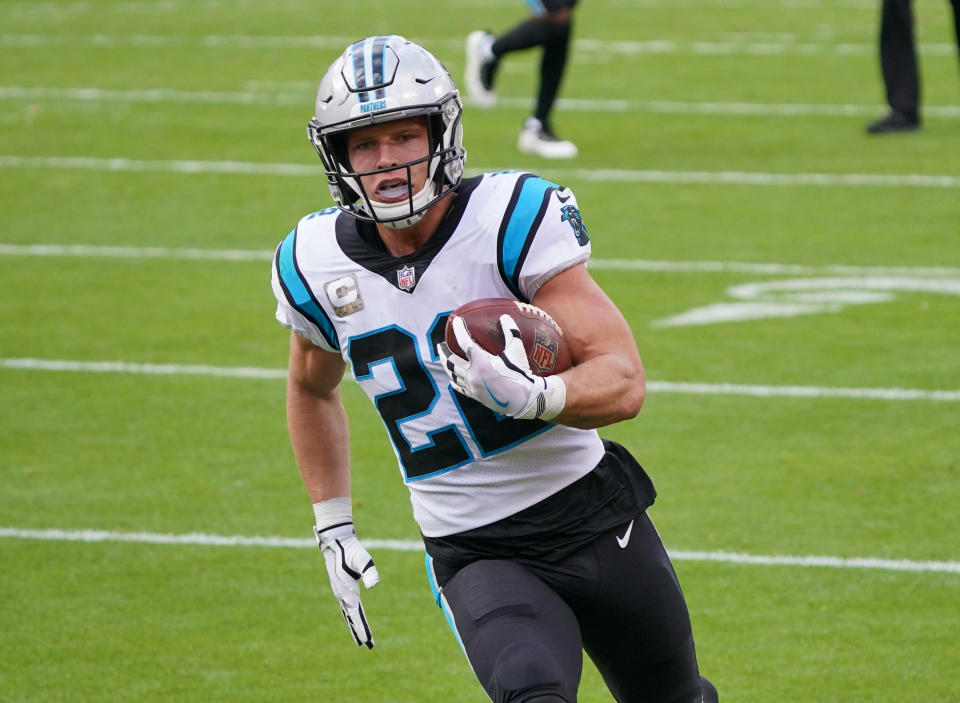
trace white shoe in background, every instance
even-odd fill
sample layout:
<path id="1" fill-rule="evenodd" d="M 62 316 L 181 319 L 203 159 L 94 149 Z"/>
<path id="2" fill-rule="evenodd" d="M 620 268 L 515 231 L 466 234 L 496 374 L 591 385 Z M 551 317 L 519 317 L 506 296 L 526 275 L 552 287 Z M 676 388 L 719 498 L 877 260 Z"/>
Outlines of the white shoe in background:
<path id="1" fill-rule="evenodd" d="M 496 59 L 492 53 L 491 48 L 495 40 L 494 35 L 483 31 L 473 31 L 466 38 L 466 56 L 465 81 L 468 95 L 475 106 L 486 108 L 494 107 L 496 103 L 496 94 L 493 89 L 493 73 L 496 63 Z"/>
<path id="2" fill-rule="evenodd" d="M 522 153 L 535 154 L 545 158 L 556 159 L 565 159 L 574 158 L 579 154 L 576 145 L 569 141 L 560 139 L 548 131 L 538 119 L 530 116 L 526 121 L 518 139 L 518 148 Z"/>

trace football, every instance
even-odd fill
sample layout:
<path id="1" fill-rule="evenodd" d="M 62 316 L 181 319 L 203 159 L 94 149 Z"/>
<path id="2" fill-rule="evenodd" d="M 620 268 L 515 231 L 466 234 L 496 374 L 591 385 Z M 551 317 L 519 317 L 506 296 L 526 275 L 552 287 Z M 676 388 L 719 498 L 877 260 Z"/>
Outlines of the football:
<path id="1" fill-rule="evenodd" d="M 545 311 L 533 305 L 506 298 L 487 298 L 469 302 L 453 311 L 447 321 L 445 329 L 445 340 L 450 349 L 460 357 L 466 356 L 456 341 L 452 325 L 456 317 L 463 319 L 467 329 L 477 344 L 491 354 L 502 353 L 505 341 L 499 319 L 504 313 L 511 316 L 519 328 L 531 369 L 537 376 L 547 376 L 562 372 L 572 366 L 570 352 L 560 327 Z"/>

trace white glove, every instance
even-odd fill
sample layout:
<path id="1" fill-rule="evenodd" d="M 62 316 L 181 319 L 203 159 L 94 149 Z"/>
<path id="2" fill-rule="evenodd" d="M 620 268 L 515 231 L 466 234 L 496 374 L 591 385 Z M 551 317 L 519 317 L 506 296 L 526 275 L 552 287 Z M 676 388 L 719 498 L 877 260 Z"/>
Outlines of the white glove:
<path id="1" fill-rule="evenodd" d="M 511 316 L 504 313 L 499 319 L 505 340 L 505 349 L 498 355 L 490 354 L 474 341 L 461 318 L 455 317 L 452 324 L 457 342 L 466 356 L 466 360 L 453 353 L 445 342 L 438 344 L 438 352 L 443 366 L 455 390 L 474 399 L 495 412 L 518 419 L 535 419 L 550 420 L 562 411 L 566 398 L 565 384 L 559 376 L 540 377 L 532 373 L 519 329 Z"/>
<path id="2" fill-rule="evenodd" d="M 373 649 L 374 641 L 361 602 L 358 581 L 362 581 L 366 588 L 371 588 L 379 582 L 379 574 L 369 553 L 360 543 L 355 535 L 349 498 L 336 498 L 314 504 L 317 521 L 314 531 L 324 558 L 332 591 L 340 604 L 341 611 L 357 645 Z"/>

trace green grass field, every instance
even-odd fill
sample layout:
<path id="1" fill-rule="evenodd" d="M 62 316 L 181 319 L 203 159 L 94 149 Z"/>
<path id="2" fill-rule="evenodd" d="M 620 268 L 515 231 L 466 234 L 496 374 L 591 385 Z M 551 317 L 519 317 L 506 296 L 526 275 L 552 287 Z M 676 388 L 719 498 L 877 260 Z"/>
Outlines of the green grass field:
<path id="1" fill-rule="evenodd" d="M 429 593 L 420 550 L 391 547 L 419 537 L 385 432 L 357 387 L 343 387 L 352 427 L 355 519 L 378 564 L 383 582 L 363 598 L 378 645 L 370 652 L 354 647 L 329 590 L 321 557 L 310 545 L 311 511 L 290 451 L 283 411 L 287 334 L 274 320 L 268 263 L 273 247 L 303 215 L 331 204 L 318 162 L 304 135 L 317 80 L 349 40 L 380 33 L 401 33 L 431 48 L 460 80 L 463 38 L 476 27 L 501 30 L 527 15 L 520 0 L 309 3 L 304 0 L 0 0 L 0 701 L 305 701 L 371 703 L 486 700 Z M 728 702 L 960 702 L 960 278 L 960 75 L 947 2 L 917 1 L 926 114 L 922 133 L 871 139 L 862 128 L 884 111 L 875 42 L 880 3 L 872 0 L 582 0 L 556 128 L 581 148 L 576 162 L 548 162 L 516 153 L 515 140 L 534 90 L 536 54 L 510 56 L 500 72 L 501 108 L 466 111 L 465 138 L 471 171 L 523 168 L 574 188 L 593 242 L 593 275 L 622 309 L 635 333 L 651 386 L 641 416 L 602 432 L 632 448 L 660 491 L 652 514 L 674 558 L 693 616 L 702 670 Z M 612 701 L 589 662 L 579 694 L 584 703 Z M 266 537 L 259 546 L 216 539 Z"/>

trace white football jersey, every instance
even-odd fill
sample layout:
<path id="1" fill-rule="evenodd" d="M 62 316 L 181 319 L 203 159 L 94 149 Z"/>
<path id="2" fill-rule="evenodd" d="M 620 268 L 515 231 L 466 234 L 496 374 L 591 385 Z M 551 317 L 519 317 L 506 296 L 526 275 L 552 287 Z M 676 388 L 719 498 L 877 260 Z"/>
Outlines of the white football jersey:
<path id="1" fill-rule="evenodd" d="M 537 420 L 515 420 L 497 414 L 453 390 L 436 354 L 449 314 L 460 305 L 481 298 L 510 298 L 530 302 L 546 279 L 589 259 L 589 239 L 572 192 L 527 173 L 506 171 L 465 179 L 439 229 L 420 250 L 398 259 L 388 254 L 377 238 L 360 234 L 357 220 L 333 207 L 304 217 L 278 247 L 273 266 L 272 285 L 278 301 L 277 320 L 323 349 L 340 353 L 375 406 L 387 430 L 422 533 L 429 537 L 441 537 L 489 524 L 539 502 L 592 470 L 604 453 L 596 430 L 582 430 Z"/>

